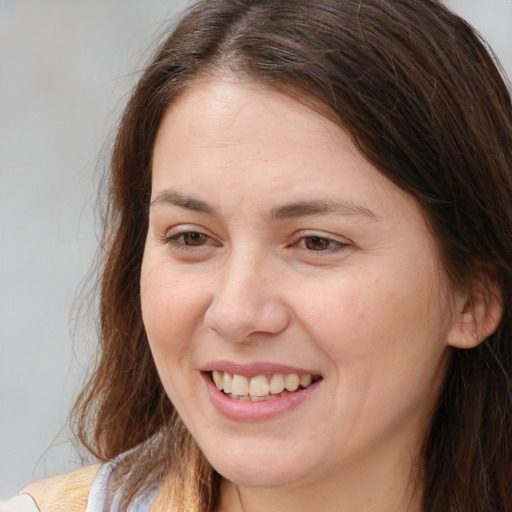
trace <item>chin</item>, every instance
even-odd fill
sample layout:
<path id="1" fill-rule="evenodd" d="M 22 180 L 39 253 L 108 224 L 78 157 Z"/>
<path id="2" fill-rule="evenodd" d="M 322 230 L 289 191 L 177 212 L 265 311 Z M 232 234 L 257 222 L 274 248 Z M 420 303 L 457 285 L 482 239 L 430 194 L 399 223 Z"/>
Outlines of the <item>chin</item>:
<path id="1" fill-rule="evenodd" d="M 238 486 L 258 488 L 276 488 L 289 486 L 298 479 L 298 475 L 293 475 L 291 471 L 284 469 L 281 471 L 269 470 L 270 464 L 264 468 L 260 467 L 251 467 L 243 466 L 235 468 L 230 465 L 227 467 L 220 467 L 214 469 L 223 477 Z"/>
<path id="2" fill-rule="evenodd" d="M 281 452 L 276 451 L 266 457 L 261 454 L 255 454 L 248 451 L 238 457 L 228 450 L 223 454 L 205 454 L 210 463 L 221 476 L 237 485 L 247 487 L 268 488 L 285 487 L 291 485 L 295 482 L 304 480 L 311 472 L 312 468 L 307 468 L 304 462 L 287 459 L 282 455 L 277 457 L 276 454 Z"/>

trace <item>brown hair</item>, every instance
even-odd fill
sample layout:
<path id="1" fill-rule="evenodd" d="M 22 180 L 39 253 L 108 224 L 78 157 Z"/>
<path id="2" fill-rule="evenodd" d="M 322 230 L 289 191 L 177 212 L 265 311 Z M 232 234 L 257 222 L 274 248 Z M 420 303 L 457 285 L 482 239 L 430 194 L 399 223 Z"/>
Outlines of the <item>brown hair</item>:
<path id="1" fill-rule="evenodd" d="M 100 459 L 110 459 L 130 450 L 118 466 L 125 471 L 124 505 L 170 474 L 174 509 L 213 512 L 217 508 L 220 477 L 203 458 L 163 391 L 149 349 L 140 312 L 139 277 L 148 220 L 153 145 L 164 111 L 184 88 L 201 75 L 231 73 L 264 84 L 318 106 L 350 133 L 363 155 L 393 182 L 413 196 L 421 206 L 436 238 L 444 267 L 455 285 L 467 287 L 474 272 L 485 272 L 501 289 L 505 312 L 497 331 L 473 350 L 453 350 L 448 375 L 424 448 L 425 487 L 424 512 L 512 512 L 512 113 L 510 94 L 491 54 L 472 27 L 435 0 L 204 0 L 191 9 L 161 46 L 136 87 L 124 112 L 112 156 L 108 208 L 103 243 L 100 312 L 100 356 L 94 373 L 75 408 L 79 439 Z"/>

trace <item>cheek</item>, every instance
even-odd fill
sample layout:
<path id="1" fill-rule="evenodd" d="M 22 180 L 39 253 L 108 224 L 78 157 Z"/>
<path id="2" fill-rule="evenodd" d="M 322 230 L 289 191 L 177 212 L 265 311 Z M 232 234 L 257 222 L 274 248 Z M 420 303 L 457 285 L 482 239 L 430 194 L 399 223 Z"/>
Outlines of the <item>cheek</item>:
<path id="1" fill-rule="evenodd" d="M 193 341 L 196 337 L 196 331 L 201 328 L 204 301 L 200 292 L 200 283 L 191 280 L 184 284 L 177 278 L 177 274 L 167 270 L 164 262 L 161 266 L 148 261 L 144 261 L 141 272 L 141 304 L 143 320 L 149 344 L 158 373 L 169 398 L 180 413 L 191 405 L 198 407 L 189 391 L 193 389 L 192 382 L 187 385 L 182 384 L 190 379 L 191 357 L 193 353 Z"/>
<path id="2" fill-rule="evenodd" d="M 381 337 L 385 329 L 381 324 L 383 319 L 387 322 L 389 318 L 383 313 L 379 290 L 371 278 L 362 278 L 356 275 L 345 276 L 341 279 L 329 281 L 317 290 L 307 289 L 299 294 L 303 298 L 301 302 L 301 312 L 297 315 L 311 334 L 313 338 L 323 345 L 326 351 L 341 357 L 344 352 L 352 355 L 363 354 L 368 342 L 377 343 L 375 336 Z"/>
<path id="3" fill-rule="evenodd" d="M 150 255 L 144 258 L 141 271 L 141 306 L 146 329 L 152 331 L 164 331 L 174 327 L 180 328 L 177 324 L 186 322 L 203 303 L 201 282 L 198 278 L 190 277 L 185 281 L 180 277 L 180 273 L 168 264 Z"/>
<path id="4" fill-rule="evenodd" d="M 344 277 L 342 282 L 332 283 L 319 294 L 310 290 L 301 294 L 304 298 L 301 317 L 307 330 L 336 365 L 356 365 L 363 364 L 381 369 L 388 365 L 388 369 L 405 364 L 409 360 L 417 360 L 442 351 L 449 323 L 442 304 L 441 293 L 435 290 L 427 275 L 388 272 L 378 273 L 353 273 Z"/>
<path id="5" fill-rule="evenodd" d="M 354 444 L 358 445 L 374 434 L 379 425 L 388 432 L 395 428 L 397 421 L 415 416 L 422 425 L 428 421 L 444 376 L 445 348 L 444 337 L 447 326 L 437 294 L 426 280 L 406 283 L 398 276 L 379 277 L 369 274 L 364 278 L 352 277 L 344 281 L 343 286 L 333 286 L 321 300 L 312 300 L 303 307 L 303 318 L 310 318 L 305 327 L 329 360 L 331 378 L 329 384 L 332 394 L 331 414 L 337 418 L 336 424 L 345 426 Z M 335 431 L 328 434 L 335 438 Z"/>
<path id="6" fill-rule="evenodd" d="M 181 356 L 181 352 L 187 348 L 195 330 L 202 325 L 202 318 L 207 301 L 201 292 L 202 288 L 199 280 L 190 279 L 185 283 L 163 265 L 154 264 L 150 261 L 143 261 L 141 276 L 141 304 L 143 320 L 149 343 L 159 371 L 163 364 L 171 365 Z"/>

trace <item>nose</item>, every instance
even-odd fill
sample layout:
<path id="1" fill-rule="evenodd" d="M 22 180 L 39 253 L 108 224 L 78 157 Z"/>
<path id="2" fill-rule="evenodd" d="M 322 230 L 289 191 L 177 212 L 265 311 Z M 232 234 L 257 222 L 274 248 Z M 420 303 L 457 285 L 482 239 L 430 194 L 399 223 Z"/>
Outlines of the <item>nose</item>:
<path id="1" fill-rule="evenodd" d="M 204 320 L 205 326 L 224 339 L 233 342 L 240 343 L 251 342 L 256 334 L 263 336 L 278 334 L 286 329 L 289 323 L 289 311 L 282 298 L 277 272 L 271 270 L 271 265 L 253 261 L 257 258 L 241 258 L 236 261 L 232 259 L 219 276 L 212 300 L 205 314 Z"/>

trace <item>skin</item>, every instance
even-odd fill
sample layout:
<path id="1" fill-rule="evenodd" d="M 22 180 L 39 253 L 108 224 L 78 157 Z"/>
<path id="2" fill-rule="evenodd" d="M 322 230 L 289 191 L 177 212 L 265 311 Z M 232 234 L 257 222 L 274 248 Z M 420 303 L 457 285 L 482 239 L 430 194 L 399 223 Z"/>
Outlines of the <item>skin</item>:
<path id="1" fill-rule="evenodd" d="M 474 336 L 460 327 L 467 321 L 467 297 L 453 289 L 440 266 L 432 237 L 416 201 L 388 180 L 360 154 L 347 134 L 334 123 L 293 99 L 259 85 L 236 80 L 213 80 L 194 83 L 173 103 L 163 118 L 154 149 L 152 203 L 141 277 L 142 312 L 150 346 L 165 390 L 208 460 L 224 478 L 221 510 L 370 511 L 420 510 L 421 482 L 419 455 L 446 370 L 450 346 Z M 216 359 L 245 364 L 268 362 L 309 369 L 324 378 L 310 397 L 294 409 L 265 421 L 243 422 L 226 418 L 212 406 L 200 369 Z M 346 205 L 342 211 L 304 212 L 273 218 L 270 212 L 289 203 L 326 200 Z M 165 199 L 169 192 L 204 202 L 211 211 L 198 211 L 191 201 L 177 205 Z"/>

